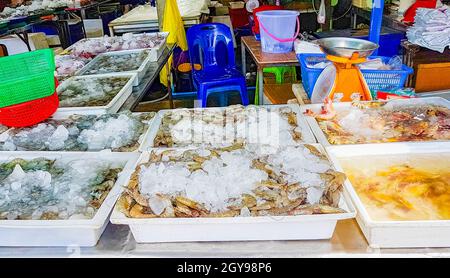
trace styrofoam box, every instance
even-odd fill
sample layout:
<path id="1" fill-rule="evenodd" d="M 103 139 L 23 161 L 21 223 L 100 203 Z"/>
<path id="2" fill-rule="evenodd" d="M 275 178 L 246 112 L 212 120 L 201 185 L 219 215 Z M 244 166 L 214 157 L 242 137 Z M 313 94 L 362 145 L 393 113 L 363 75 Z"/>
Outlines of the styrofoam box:
<path id="1" fill-rule="evenodd" d="M 57 112 L 50 118 L 59 120 L 68 119 L 70 116 L 75 115 L 98 115 L 105 114 L 98 111 L 97 110 L 94 114 L 90 111 L 78 111 L 80 112 L 68 113 L 63 113 Z M 139 147 L 133 152 L 139 152 L 142 148 L 143 150 L 143 146 L 149 145 L 148 139 L 149 137 L 150 128 L 151 124 L 154 119 L 155 118 L 152 118 L 147 125 L 146 129 L 145 130 L 139 139 Z M 19 129 L 20 131 L 20 128 L 11 128 L 0 134 L 0 142 L 4 142 L 7 139 L 8 133 L 15 129 Z M 143 113 L 137 112 L 135 113 L 131 113 L 134 115 L 138 115 Z M 117 152 L 120 153 L 122 152 Z"/>
<path id="2" fill-rule="evenodd" d="M 438 105 L 446 107 L 450 109 L 450 102 L 444 98 L 438 97 L 429 97 L 425 98 L 418 98 L 404 99 L 390 100 L 389 104 L 395 105 L 397 107 L 415 105 L 424 105 L 431 104 Z M 315 118 L 311 116 L 305 116 L 307 121 L 319 143 L 320 143 L 324 146 L 331 146 L 326 136 L 319 126 Z M 308 109 L 312 110 L 316 113 L 320 112 L 321 108 L 324 104 L 312 104 L 308 105 L 301 105 L 300 107 L 302 114 Z M 341 111 L 349 109 L 351 106 L 351 102 L 344 102 L 340 103 L 333 103 L 334 109 L 337 111 Z"/>
<path id="3" fill-rule="evenodd" d="M 129 218 L 119 211 L 116 205 L 111 216 L 111 222 L 115 224 L 128 225 L 137 243 L 167 242 L 215 241 L 241 241 L 246 240 L 250 241 L 265 240 L 309 240 L 328 239 L 332 237 L 337 221 L 340 220 L 354 218 L 355 214 L 355 210 L 351 203 L 348 194 L 343 192 L 340 202 L 339 207 L 347 211 L 346 213 L 317 215 L 285 216 L 236 217 L 220 218 L 159 218 L 143 219 Z M 136 165 L 143 163 L 148 162 L 150 152 L 143 152 Z M 314 144 L 320 151 L 325 152 L 319 144 Z"/>
<path id="4" fill-rule="evenodd" d="M 345 188 L 357 210 L 357 214 L 356 219 L 360 227 L 371 247 L 376 248 L 406 248 L 429 247 L 450 247 L 450 220 L 416 221 L 374 221 L 369 215 L 367 211 L 350 182 L 347 180 L 345 184 Z M 371 156 L 388 155 L 423 154 L 450 154 L 450 142 L 415 142 L 413 143 L 396 143 L 374 144 L 355 145 L 335 146 L 327 147 L 328 155 L 338 171 L 343 171 L 338 159 L 342 158 L 363 157 L 367 159 Z"/>
<path id="5" fill-rule="evenodd" d="M 140 50 L 129 50 L 110 52 L 104 53 L 97 56 L 80 70 L 76 72 L 75 76 L 84 76 L 84 75 L 88 76 L 88 74 L 83 74 L 86 72 L 97 64 L 98 60 L 105 56 L 118 56 L 125 55 L 133 53 L 139 53 L 144 51 L 148 51 L 149 53 L 145 60 L 143 61 L 141 65 L 137 70 L 120 72 L 121 73 L 132 73 L 136 74 L 137 84 L 140 84 L 150 66 L 151 60 L 152 52 L 156 51 L 153 49 L 142 49 Z M 108 74 L 114 74 L 119 72 L 112 72 Z"/>
<path id="6" fill-rule="evenodd" d="M 164 36 L 164 40 L 158 45 L 152 48 L 145 48 L 148 49 L 154 49 L 155 51 L 150 53 L 150 61 L 152 62 L 156 62 L 160 57 L 164 51 L 167 44 L 167 38 L 169 34 L 169 32 L 160 32 L 156 33 L 144 33 L 147 35 L 152 36 L 161 35 L 159 36 Z M 67 48 L 66 51 L 67 53 L 71 53 L 73 49 L 77 46 L 77 44 L 83 43 L 87 41 L 103 40 L 103 38 L 85 38 L 87 39 L 83 39 Z M 133 37 L 138 37 L 144 35 L 142 34 L 134 34 Z M 139 49 L 134 49 L 137 50 Z"/>
<path id="7" fill-rule="evenodd" d="M 75 76 L 71 77 L 62 83 L 69 82 L 79 79 L 107 78 L 110 77 L 129 77 L 130 79 L 125 85 L 117 94 L 107 105 L 103 106 L 93 106 L 71 107 L 59 107 L 56 112 L 60 115 L 64 113 L 70 115 L 82 112 L 85 114 L 95 114 L 110 113 L 114 113 L 118 112 L 122 105 L 128 98 L 132 94 L 133 88 L 133 84 L 135 84 L 137 79 L 135 73 L 115 73 L 111 74 L 88 75 L 84 76 Z"/>
<path id="8" fill-rule="evenodd" d="M 317 142 L 312 132 L 303 115 L 300 111 L 299 106 L 295 104 L 289 104 L 287 105 L 263 105 L 261 106 L 269 110 L 286 107 L 290 107 L 297 115 L 297 123 L 301 131 L 303 138 L 303 143 L 310 143 L 312 144 Z M 154 140 L 158 132 L 162 122 L 165 113 L 173 110 L 168 109 L 164 110 L 160 110 L 155 117 L 151 124 L 150 131 L 148 135 L 149 137 L 146 141 L 147 144 L 143 145 L 141 151 L 144 151 L 154 147 Z M 191 110 L 217 110 L 222 111 L 226 109 L 226 107 L 212 107 L 208 108 L 200 108 L 188 109 Z"/>
<path id="9" fill-rule="evenodd" d="M 138 153 L 113 153 L 107 152 L 87 153 L 65 152 L 67 153 L 49 152 L 0 152 L 0 161 L 9 161 L 15 158 L 31 159 L 42 157 L 52 159 L 80 159 L 99 158 L 118 163 L 126 163 L 124 169 L 120 174 L 114 186 L 93 218 L 84 220 L 0 220 L 0 246 L 95 246 L 108 223 L 108 219 L 115 202 L 121 193 L 123 184 L 129 179 L 136 161 L 138 157 Z"/>

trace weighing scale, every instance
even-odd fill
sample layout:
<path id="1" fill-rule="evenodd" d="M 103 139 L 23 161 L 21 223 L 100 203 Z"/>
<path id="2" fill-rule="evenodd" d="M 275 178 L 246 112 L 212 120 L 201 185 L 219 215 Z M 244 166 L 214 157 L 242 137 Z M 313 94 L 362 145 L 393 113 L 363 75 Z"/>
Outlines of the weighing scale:
<path id="1" fill-rule="evenodd" d="M 326 54 L 326 58 L 333 63 L 324 70 L 319 77 L 316 84 L 312 95 L 318 97 L 323 98 L 328 97 L 335 102 L 339 101 L 346 102 L 356 100 L 372 100 L 371 92 L 357 64 L 366 62 L 366 58 L 372 54 L 379 46 L 372 42 L 360 39 L 335 37 L 316 40 L 316 42 L 320 47 L 322 51 Z"/>

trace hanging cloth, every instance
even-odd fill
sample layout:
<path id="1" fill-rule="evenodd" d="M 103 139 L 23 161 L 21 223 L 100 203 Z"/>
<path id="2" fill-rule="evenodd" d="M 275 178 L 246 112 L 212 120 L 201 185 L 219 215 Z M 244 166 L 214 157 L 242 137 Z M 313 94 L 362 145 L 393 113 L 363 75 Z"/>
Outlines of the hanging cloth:
<path id="1" fill-rule="evenodd" d="M 186 35 L 182 18 L 180 14 L 176 0 L 166 0 L 163 19 L 163 32 L 169 32 L 169 35 L 167 39 L 167 43 L 175 43 L 185 52 L 188 48 L 187 46 Z M 165 67 L 161 70 L 160 77 L 160 81 L 163 85 L 167 86 L 168 82 L 167 77 L 167 67 Z M 172 64 L 173 60 L 172 54 L 167 63 L 167 66 L 170 68 Z"/>

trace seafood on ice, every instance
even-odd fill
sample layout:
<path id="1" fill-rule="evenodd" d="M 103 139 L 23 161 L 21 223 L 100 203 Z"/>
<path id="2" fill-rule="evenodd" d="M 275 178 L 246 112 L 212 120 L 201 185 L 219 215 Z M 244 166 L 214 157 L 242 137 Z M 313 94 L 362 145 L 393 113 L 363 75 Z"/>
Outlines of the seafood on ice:
<path id="1" fill-rule="evenodd" d="M 145 133 L 149 127 L 149 121 L 154 117 L 155 113 L 147 113 L 133 114 L 127 111 L 126 113 L 95 115 L 73 115 L 65 119 L 49 119 L 32 127 L 11 129 L 0 136 L 0 150 L 5 151 L 98 151 L 106 149 L 111 149 L 112 151 L 129 152 L 137 150 L 143 139 Z"/>
<path id="2" fill-rule="evenodd" d="M 92 76 L 88 78 L 78 77 L 73 77 L 65 81 L 57 87 L 57 92 L 60 103 L 60 107 L 74 107 L 97 106 L 107 106 L 129 81 L 130 81 L 131 77 L 96 77 Z"/>
<path id="3" fill-rule="evenodd" d="M 15 8 L 5 7 L 0 13 L 0 19 L 13 19 L 16 17 L 24 16 L 28 16 L 40 14 L 46 11 L 58 8 L 67 7 L 73 4 L 73 0 L 35 0 L 31 1 L 23 1 L 28 4 L 21 5 Z"/>
<path id="4" fill-rule="evenodd" d="M 70 54 L 76 57 L 91 58 L 103 53 L 115 51 L 154 48 L 161 46 L 166 41 L 166 36 L 160 33 L 152 34 L 147 33 L 139 34 L 126 33 L 122 36 L 112 36 L 114 37 L 105 36 L 101 38 L 87 39 L 77 42 L 73 47 Z"/>
<path id="5" fill-rule="evenodd" d="M 234 105 L 227 107 L 223 110 L 215 108 L 205 109 L 179 109 L 168 111 L 163 114 L 160 127 L 154 140 L 154 147 L 170 147 L 196 145 L 205 144 L 213 146 L 224 146 L 237 143 L 266 144 L 269 145 L 294 145 L 304 143 L 306 139 L 304 135 L 307 132 L 306 128 L 299 124 L 297 112 L 288 106 L 270 108 L 266 107 Z"/>
<path id="6" fill-rule="evenodd" d="M 82 73 L 85 75 L 104 74 L 109 73 L 122 72 L 137 71 L 141 66 L 150 54 L 150 50 L 143 50 L 139 51 L 130 53 L 123 53 L 112 55 L 104 55 L 98 56 L 98 59 L 93 61 L 87 65 L 88 69 Z"/>
<path id="7" fill-rule="evenodd" d="M 74 75 L 78 71 L 82 69 L 86 64 L 88 64 L 91 59 L 87 58 L 75 57 L 71 55 L 56 55 L 55 57 L 55 61 L 56 69 L 58 80 L 59 81 L 61 82 L 70 77 Z"/>
<path id="8" fill-rule="evenodd" d="M 119 174 L 125 165 L 100 159 L 71 159 L 63 158 L 57 159 L 37 158 L 29 160 L 17 158 L 9 161 L 0 162 L 0 220 L 40 220 L 89 219 L 93 218 L 115 183 Z"/>
<path id="9" fill-rule="evenodd" d="M 217 148 L 159 149 L 153 149 L 148 155 L 148 159 L 143 159 L 137 167 L 118 202 L 118 209 L 128 217 L 135 218 L 182 217 L 217 217 L 286 216 L 342 213 L 346 211 L 339 207 L 341 193 L 346 176 L 334 170 L 325 156 L 314 145 L 290 146 L 279 149 L 267 149 L 257 145 L 235 144 L 227 147 Z"/>
<path id="10" fill-rule="evenodd" d="M 371 143 L 438 140 L 450 140 L 450 109 L 441 105 L 422 102 L 415 100 L 396 100 L 388 102 L 374 101 L 367 102 L 353 101 L 350 107 L 341 107 L 336 111 L 331 100 L 327 99 L 320 112 L 316 113 L 308 109 L 305 113 L 305 115 L 314 117 L 330 143 L 333 144 L 352 144 Z"/>

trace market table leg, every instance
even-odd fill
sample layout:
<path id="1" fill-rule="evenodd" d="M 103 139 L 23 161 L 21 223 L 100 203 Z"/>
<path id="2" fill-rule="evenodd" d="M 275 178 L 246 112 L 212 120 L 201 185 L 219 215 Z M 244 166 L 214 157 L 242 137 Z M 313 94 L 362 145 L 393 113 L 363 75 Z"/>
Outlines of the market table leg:
<path id="1" fill-rule="evenodd" d="M 351 18 L 352 24 L 352 28 L 355 29 L 357 28 L 357 14 L 354 10 L 353 11 L 354 7 L 352 7 Z"/>
<path id="2" fill-rule="evenodd" d="M 16 33 L 17 37 L 25 43 L 27 47 L 28 51 L 31 51 L 31 46 L 30 48 L 28 33 L 27 31 L 23 31 L 22 34 L 18 33 Z"/>
<path id="3" fill-rule="evenodd" d="M 167 85 L 168 94 L 170 106 L 171 109 L 174 109 L 173 97 L 172 93 L 171 80 L 171 67 L 168 66 L 168 64 L 166 64 L 167 80 L 168 80 Z"/>
<path id="4" fill-rule="evenodd" d="M 259 91 L 257 92 L 259 95 L 259 104 L 262 105 L 264 104 L 264 90 L 263 86 L 264 80 L 263 69 L 262 67 L 258 67 L 257 77 L 259 84 L 258 83 Z"/>
<path id="5" fill-rule="evenodd" d="M 241 39 L 241 54 L 242 68 L 242 72 L 245 78 L 246 72 L 246 56 L 245 56 L 246 54 L 245 45 L 242 41 Z"/>

